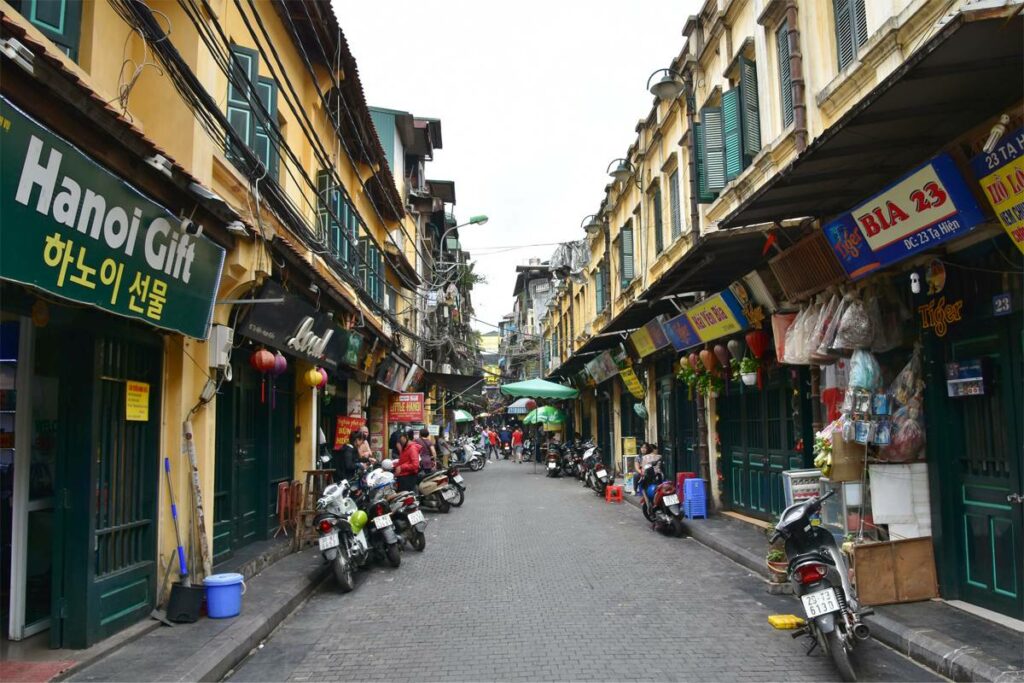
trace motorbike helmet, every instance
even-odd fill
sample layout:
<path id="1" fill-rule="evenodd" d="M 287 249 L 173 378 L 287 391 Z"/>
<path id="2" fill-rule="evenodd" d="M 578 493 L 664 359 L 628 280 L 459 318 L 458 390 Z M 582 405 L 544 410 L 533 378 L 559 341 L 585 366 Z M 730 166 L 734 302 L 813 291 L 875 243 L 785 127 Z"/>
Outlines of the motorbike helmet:
<path id="1" fill-rule="evenodd" d="M 390 472 L 393 471 L 394 465 L 394 461 L 390 459 L 384 459 L 381 463 L 381 467 L 386 471 Z"/>
<path id="2" fill-rule="evenodd" d="M 368 516 L 366 512 L 362 510 L 358 510 L 353 513 L 349 519 L 349 522 L 352 529 L 353 533 L 358 534 L 365 526 L 368 521 Z"/>

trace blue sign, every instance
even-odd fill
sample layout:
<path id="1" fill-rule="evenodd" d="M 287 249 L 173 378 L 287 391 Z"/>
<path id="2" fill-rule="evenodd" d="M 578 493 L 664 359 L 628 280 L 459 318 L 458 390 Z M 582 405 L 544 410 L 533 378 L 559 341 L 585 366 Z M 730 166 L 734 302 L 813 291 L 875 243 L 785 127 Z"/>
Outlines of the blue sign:
<path id="1" fill-rule="evenodd" d="M 676 317 L 664 322 L 662 328 L 672 345 L 678 351 L 682 351 L 702 343 L 689 320 L 685 312 Z"/>
<path id="2" fill-rule="evenodd" d="M 994 316 L 1003 316 L 1011 314 L 1012 310 L 1011 300 L 1011 296 L 1009 292 L 1005 292 L 994 296 L 992 301 L 993 305 L 993 312 Z"/>
<path id="3" fill-rule="evenodd" d="M 982 211 L 951 157 L 944 153 L 910 172 L 882 191 L 825 226 L 824 232 L 845 271 L 852 280 L 857 280 L 877 270 L 891 265 L 944 242 L 965 235 L 985 219 Z"/>

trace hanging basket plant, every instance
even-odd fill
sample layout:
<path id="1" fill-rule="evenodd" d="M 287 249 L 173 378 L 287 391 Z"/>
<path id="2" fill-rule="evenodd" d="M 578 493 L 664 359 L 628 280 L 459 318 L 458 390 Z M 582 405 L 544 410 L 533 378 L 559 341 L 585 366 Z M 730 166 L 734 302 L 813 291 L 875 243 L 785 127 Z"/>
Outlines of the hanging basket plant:
<path id="1" fill-rule="evenodd" d="M 721 377 L 714 373 L 706 372 L 699 375 L 697 379 L 697 391 L 702 395 L 706 397 L 710 396 L 717 397 L 724 387 L 724 382 Z"/>
<path id="2" fill-rule="evenodd" d="M 693 391 L 697 385 L 699 374 L 689 363 L 684 361 L 680 364 L 680 368 L 676 378 L 686 385 L 688 390 L 688 399 L 693 401 Z"/>
<path id="3" fill-rule="evenodd" d="M 739 372 L 744 385 L 751 386 L 757 384 L 758 374 L 760 367 L 760 362 L 755 358 L 751 356 L 745 356 L 739 363 Z"/>

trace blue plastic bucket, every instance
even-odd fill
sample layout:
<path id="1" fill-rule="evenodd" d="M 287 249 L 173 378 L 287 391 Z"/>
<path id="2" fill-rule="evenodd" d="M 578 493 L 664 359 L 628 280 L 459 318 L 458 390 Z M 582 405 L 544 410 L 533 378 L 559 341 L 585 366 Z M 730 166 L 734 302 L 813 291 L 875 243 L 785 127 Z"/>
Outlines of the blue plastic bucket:
<path id="1" fill-rule="evenodd" d="M 245 591 L 244 576 L 238 573 L 213 574 L 205 579 L 204 584 L 206 591 L 207 613 L 210 618 L 228 618 L 237 616 L 241 611 L 242 596 Z"/>

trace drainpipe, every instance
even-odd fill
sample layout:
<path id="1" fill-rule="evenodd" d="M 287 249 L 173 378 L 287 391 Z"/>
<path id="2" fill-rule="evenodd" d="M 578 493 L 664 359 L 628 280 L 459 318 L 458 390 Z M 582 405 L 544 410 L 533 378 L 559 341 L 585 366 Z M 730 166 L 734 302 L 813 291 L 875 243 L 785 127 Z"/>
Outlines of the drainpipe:
<path id="1" fill-rule="evenodd" d="M 802 55 L 800 45 L 800 35 L 798 23 L 798 9 L 796 0 L 788 0 L 786 7 L 786 15 L 790 60 L 791 87 L 794 113 L 794 125 L 795 145 L 798 154 L 804 151 L 807 147 L 808 138 L 804 79 L 802 72 Z"/>
<path id="2" fill-rule="evenodd" d="M 700 216 L 698 203 L 699 189 L 699 183 L 697 175 L 694 119 L 695 99 L 693 85 L 692 68 L 685 71 L 684 83 L 686 102 L 687 133 L 688 169 L 690 189 L 690 212 L 691 232 L 695 243 L 700 235 Z"/>

